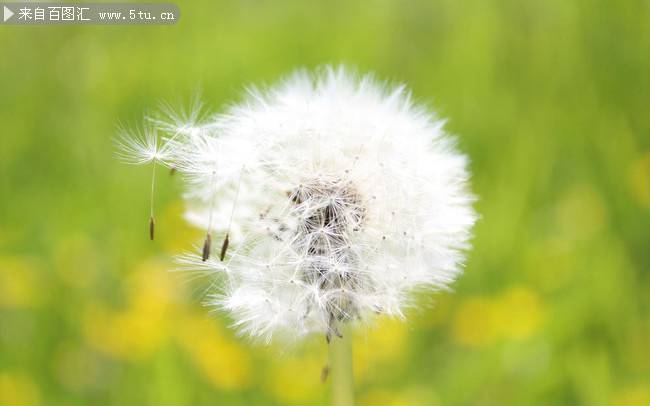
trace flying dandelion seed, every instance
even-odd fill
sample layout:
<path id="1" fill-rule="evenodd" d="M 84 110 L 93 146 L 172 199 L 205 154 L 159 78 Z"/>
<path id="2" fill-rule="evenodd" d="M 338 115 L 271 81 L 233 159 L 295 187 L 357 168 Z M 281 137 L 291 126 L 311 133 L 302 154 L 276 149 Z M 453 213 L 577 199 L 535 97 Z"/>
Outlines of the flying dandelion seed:
<path id="1" fill-rule="evenodd" d="M 171 152 L 168 148 L 167 143 L 162 141 L 156 128 L 157 127 L 147 126 L 142 130 L 134 133 L 128 131 L 122 127 L 116 140 L 117 152 L 117 157 L 127 163 L 138 165 L 152 164 L 152 170 L 150 200 L 150 214 L 148 226 L 150 240 L 154 241 L 155 235 L 155 223 L 154 206 L 155 184 L 156 164 L 161 164 L 166 165 Z"/>
<path id="2" fill-rule="evenodd" d="M 224 280 L 222 291 L 212 293 L 210 304 L 230 313 L 241 332 L 268 342 L 275 336 L 297 338 L 316 332 L 329 338 L 342 335 L 342 326 L 380 314 L 403 317 L 405 309 L 413 305 L 412 292 L 421 289 L 445 289 L 455 280 L 460 270 L 476 215 L 471 206 L 474 199 L 468 189 L 467 158 L 456 150 L 454 139 L 443 131 L 444 122 L 413 102 L 404 87 L 390 87 L 369 76 L 359 77 L 340 67 L 313 74 L 301 71 L 266 91 L 250 89 L 245 101 L 199 123 L 196 116 L 189 117 L 191 124 L 179 119 L 149 121 L 158 132 L 164 133 L 162 145 L 153 138 L 122 140 L 122 154 L 130 163 L 159 163 L 178 170 L 186 184 L 187 220 L 208 230 L 202 252 L 191 259 L 184 257 L 184 265 L 203 271 Z M 218 262 L 209 260 L 212 230 L 225 234 Z"/>

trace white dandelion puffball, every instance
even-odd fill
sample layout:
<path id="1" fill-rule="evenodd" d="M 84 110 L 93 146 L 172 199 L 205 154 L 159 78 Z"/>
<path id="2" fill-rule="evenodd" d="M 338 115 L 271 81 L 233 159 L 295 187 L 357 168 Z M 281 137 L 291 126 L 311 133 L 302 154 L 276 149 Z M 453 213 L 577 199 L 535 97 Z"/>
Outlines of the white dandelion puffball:
<path id="1" fill-rule="evenodd" d="M 204 121 L 151 121 L 162 137 L 158 160 L 183 173 L 186 184 L 187 217 L 191 222 L 230 240 L 222 247 L 214 238 L 216 255 L 183 259 L 188 267 L 195 266 L 216 276 L 221 282 L 210 303 L 230 313 L 239 331 L 267 341 L 277 335 L 297 338 L 313 332 L 339 334 L 337 325 L 382 314 L 400 317 L 413 302 L 412 293 L 420 289 L 444 289 L 458 276 L 476 216 L 472 208 L 473 196 L 468 190 L 467 158 L 456 150 L 454 139 L 444 132 L 443 123 L 421 106 L 414 104 L 404 87 L 391 87 L 368 76 L 359 77 L 342 68 L 328 68 L 314 74 L 301 71 L 265 91 L 250 90 L 244 101 Z"/>

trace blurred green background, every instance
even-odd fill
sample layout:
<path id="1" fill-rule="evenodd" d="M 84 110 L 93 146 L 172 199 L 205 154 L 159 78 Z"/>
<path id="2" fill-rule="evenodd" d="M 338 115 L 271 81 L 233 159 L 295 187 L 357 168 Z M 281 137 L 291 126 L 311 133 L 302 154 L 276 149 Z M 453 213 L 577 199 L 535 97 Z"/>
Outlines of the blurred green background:
<path id="1" fill-rule="evenodd" d="M 166 271 L 173 266 L 172 256 L 200 242 L 202 232 L 183 225 L 179 179 L 163 177 L 157 192 L 158 241 L 147 241 L 149 169 L 120 164 L 113 156 L 112 138 L 118 121 L 134 125 L 163 99 L 182 106 L 198 88 L 213 110 L 241 96 L 244 85 L 270 83 L 295 68 L 342 62 L 410 86 L 416 99 L 439 111 L 472 160 L 473 190 L 481 197 L 476 206 L 481 215 L 464 276 L 455 284 L 455 292 L 429 296 L 406 323 L 384 320 L 356 336 L 355 371 L 358 403 L 369 405 L 650 405 L 650 2 L 585 0 L 292 1 L 178 1 L 182 16 L 177 26 L 82 26 L 0 27 L 0 405 L 43 405 L 327 404 L 328 390 L 318 379 L 327 353 L 321 336 L 295 349 L 255 346 L 233 335 L 226 317 L 210 314 L 200 305 L 206 282 Z"/>

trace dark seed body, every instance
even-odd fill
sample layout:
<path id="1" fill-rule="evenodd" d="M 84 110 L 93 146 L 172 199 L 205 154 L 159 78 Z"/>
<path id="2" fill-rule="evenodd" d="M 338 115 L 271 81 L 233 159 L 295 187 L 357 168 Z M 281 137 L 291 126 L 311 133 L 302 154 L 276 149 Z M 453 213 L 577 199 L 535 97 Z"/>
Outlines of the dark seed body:
<path id="1" fill-rule="evenodd" d="M 326 365 L 322 368 L 321 373 L 321 382 L 324 383 L 326 382 L 329 375 L 329 365 Z"/>
<path id="2" fill-rule="evenodd" d="M 153 216 L 151 216 L 149 222 L 149 234 L 150 240 L 154 241 L 155 229 L 155 220 Z"/>
<path id="3" fill-rule="evenodd" d="M 204 262 L 209 258 L 211 250 L 211 235 L 212 234 L 208 233 L 205 238 L 202 253 L 202 261 Z"/>
<path id="4" fill-rule="evenodd" d="M 229 242 L 229 234 L 226 234 L 225 238 L 223 242 L 220 254 L 220 260 L 223 261 L 225 257 L 228 248 Z"/>

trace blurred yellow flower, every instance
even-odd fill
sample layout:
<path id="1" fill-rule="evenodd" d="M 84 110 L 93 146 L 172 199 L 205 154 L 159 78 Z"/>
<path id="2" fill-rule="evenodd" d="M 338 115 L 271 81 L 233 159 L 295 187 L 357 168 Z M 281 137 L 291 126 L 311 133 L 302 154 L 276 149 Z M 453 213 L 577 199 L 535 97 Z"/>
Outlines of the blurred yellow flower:
<path id="1" fill-rule="evenodd" d="M 245 388 L 250 384 L 252 365 L 249 353 L 235 340 L 228 335 L 215 319 L 211 319 L 205 315 L 197 315 L 187 314 L 178 324 L 175 330 L 178 342 L 189 354 L 194 363 L 212 385 L 218 389 L 233 390 Z"/>
<path id="2" fill-rule="evenodd" d="M 453 328 L 453 337 L 462 344 L 470 346 L 483 346 L 491 344 L 500 339 L 525 339 L 536 333 L 542 325 L 544 318 L 544 306 L 542 300 L 537 293 L 523 286 L 517 286 L 509 289 L 496 298 L 477 297 L 471 298 L 462 303 L 455 317 Z"/>
<path id="3" fill-rule="evenodd" d="M 321 381 L 321 372 L 327 360 L 325 353 L 318 351 L 301 351 L 301 353 L 272 358 L 270 367 L 267 372 L 266 383 L 267 390 L 278 400 L 283 403 L 301 403 L 313 399 L 322 398 L 324 393 L 325 385 Z"/>
<path id="4" fill-rule="evenodd" d="M 40 394 L 38 388 L 30 378 L 24 375 L 7 372 L 0 372 L 0 406 L 31 406 L 40 404 Z"/>
<path id="5" fill-rule="evenodd" d="M 625 388 L 616 393 L 611 400 L 610 405 L 613 406 L 645 406 L 650 405 L 650 387 L 646 386 L 639 385 Z"/>
<path id="6" fill-rule="evenodd" d="M 85 334 L 91 345 L 100 350 L 115 357 L 129 360 L 138 359 L 148 356 L 158 348 L 166 336 L 167 324 L 164 317 L 155 312 L 149 313 L 151 309 L 141 308 L 132 308 L 123 312 L 114 312 L 101 306 L 97 306 L 88 310 L 84 318 Z"/>
<path id="7" fill-rule="evenodd" d="M 402 320 L 386 317 L 382 317 L 377 320 L 375 325 L 366 330 L 362 329 L 358 329 L 354 338 L 353 352 L 354 364 L 354 371 L 355 379 L 359 381 L 363 381 L 371 376 L 381 372 L 380 366 L 390 363 L 395 360 L 400 359 L 408 347 L 405 342 L 408 340 L 408 324 Z"/>
<path id="8" fill-rule="evenodd" d="M 497 325 L 497 330 L 502 337 L 510 339 L 524 339 L 531 336 L 539 330 L 543 320 L 543 304 L 541 299 L 537 293 L 527 288 L 520 286 L 511 288 L 497 299 L 493 308 L 494 314 L 494 321 Z"/>
<path id="9" fill-rule="evenodd" d="M 495 340 L 497 336 L 495 329 L 496 323 L 492 320 L 494 316 L 493 303 L 490 299 L 477 297 L 465 300 L 462 304 L 455 317 L 453 328 L 453 334 L 456 340 L 463 344 L 471 346 L 483 346 Z"/>
<path id="10" fill-rule="evenodd" d="M 174 309 L 173 302 L 179 291 L 173 282 L 173 277 L 160 264 L 152 263 L 144 263 L 135 270 L 127 283 L 128 305 L 124 310 L 113 310 L 100 303 L 89 306 L 83 320 L 85 336 L 94 347 L 115 357 L 126 359 L 138 359 L 149 355 L 163 344 L 169 335 L 170 327 L 174 319 Z"/>
<path id="11" fill-rule="evenodd" d="M 34 263 L 28 259 L 17 257 L 0 257 L 0 308 L 4 307 L 9 308 L 17 308 L 30 307 L 35 305 L 40 301 L 41 297 L 38 292 L 40 286 L 38 282 L 37 269 Z"/>

